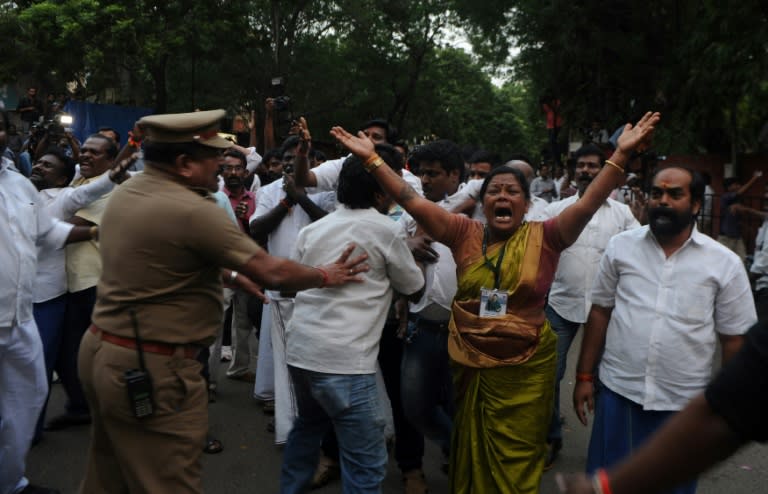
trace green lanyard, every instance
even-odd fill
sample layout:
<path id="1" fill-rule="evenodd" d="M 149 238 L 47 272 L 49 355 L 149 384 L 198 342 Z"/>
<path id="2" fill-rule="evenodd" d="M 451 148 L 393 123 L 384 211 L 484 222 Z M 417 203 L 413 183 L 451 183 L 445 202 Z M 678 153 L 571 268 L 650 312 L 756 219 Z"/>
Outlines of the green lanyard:
<path id="1" fill-rule="evenodd" d="M 484 264 L 494 273 L 494 288 L 498 290 L 500 283 L 501 267 L 507 246 L 507 242 L 505 242 L 500 251 L 498 259 L 495 266 L 493 264 L 487 256 L 487 247 L 489 236 L 487 224 L 484 229 L 482 248 L 482 253 L 485 260 Z"/>

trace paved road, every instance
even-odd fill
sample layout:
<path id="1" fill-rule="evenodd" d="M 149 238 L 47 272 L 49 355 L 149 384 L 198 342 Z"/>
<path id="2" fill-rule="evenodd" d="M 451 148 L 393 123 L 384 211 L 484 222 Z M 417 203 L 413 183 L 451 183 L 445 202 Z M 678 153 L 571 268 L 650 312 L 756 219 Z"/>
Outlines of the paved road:
<path id="1" fill-rule="evenodd" d="M 222 440 L 225 450 L 219 455 L 204 455 L 204 482 L 206 493 L 244 494 L 277 493 L 281 456 L 281 450 L 273 445 L 272 435 L 266 431 L 268 419 L 250 396 L 250 385 L 221 378 L 218 401 L 210 406 L 211 426 L 214 435 Z M 28 475 L 33 482 L 61 489 L 64 494 L 75 493 L 83 471 L 88 445 L 88 428 L 83 428 L 47 433 L 44 440 L 30 452 L 28 463 Z M 698 490 L 699 494 L 750 494 L 768 492 L 768 451 L 762 446 L 755 445 L 749 447 L 702 478 Z M 554 470 L 568 472 L 578 471 L 583 468 L 589 431 L 579 424 L 569 404 L 573 383 L 566 380 L 563 386 L 564 400 L 563 411 L 566 416 L 565 443 L 562 455 Z M 425 461 L 425 472 L 432 493 L 448 493 L 447 477 L 439 470 L 439 450 L 428 444 Z M 385 494 L 402 493 L 399 473 L 392 459 L 383 490 Z M 49 413 L 56 414 L 63 410 L 63 393 L 60 385 L 54 385 Z M 557 494 L 553 472 L 547 472 L 542 481 L 541 494 Z M 325 494 L 340 492 L 340 484 L 336 483 L 314 492 Z M 573 375 L 573 364 L 579 344 L 576 340 L 569 359 L 569 376 Z"/>

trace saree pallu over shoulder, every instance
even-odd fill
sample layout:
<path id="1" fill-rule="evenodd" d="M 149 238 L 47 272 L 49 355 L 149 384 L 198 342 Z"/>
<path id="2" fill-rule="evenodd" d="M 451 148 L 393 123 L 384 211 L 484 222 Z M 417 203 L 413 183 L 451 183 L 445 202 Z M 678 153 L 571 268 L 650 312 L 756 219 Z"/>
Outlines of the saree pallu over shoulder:
<path id="1" fill-rule="evenodd" d="M 526 362 L 535 352 L 539 344 L 542 330 L 546 322 L 543 310 L 535 305 L 533 293 L 536 285 L 543 243 L 544 229 L 542 223 L 528 223 L 521 226 L 515 234 L 503 244 L 499 243 L 489 249 L 485 256 L 471 258 L 458 267 L 458 290 L 452 306 L 452 315 L 449 325 L 448 351 L 453 361 L 469 367 L 485 368 L 516 365 Z M 479 317 L 480 288 L 494 286 L 494 275 L 487 265 L 489 260 L 494 264 L 504 249 L 499 289 L 509 292 L 506 314 L 494 317 Z"/>

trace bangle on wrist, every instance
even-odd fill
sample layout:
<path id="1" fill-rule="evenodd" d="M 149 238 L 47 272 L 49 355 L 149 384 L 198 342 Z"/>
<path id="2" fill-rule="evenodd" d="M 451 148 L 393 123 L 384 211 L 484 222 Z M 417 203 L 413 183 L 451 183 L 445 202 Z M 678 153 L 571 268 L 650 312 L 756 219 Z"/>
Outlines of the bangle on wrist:
<path id="1" fill-rule="evenodd" d="M 605 164 L 610 166 L 614 167 L 619 170 L 622 174 L 625 173 L 625 169 L 619 165 L 614 162 L 610 160 L 605 160 Z"/>
<path id="2" fill-rule="evenodd" d="M 608 475 L 605 469 L 600 468 L 602 469 L 598 469 L 593 477 L 593 486 L 596 494 L 613 494 L 612 490 L 610 486 Z"/>
<path id="3" fill-rule="evenodd" d="M 235 281 L 238 275 L 238 272 L 233 270 L 232 270 L 229 277 L 229 284 L 233 284 Z"/>
<path id="4" fill-rule="evenodd" d="M 289 201 L 285 198 L 283 199 L 281 199 L 279 203 L 288 210 L 290 211 L 292 207 L 292 204 L 288 202 Z"/>
<path id="5" fill-rule="evenodd" d="M 374 154 L 366 160 L 363 164 L 365 170 L 370 173 L 379 167 L 385 164 L 384 160 L 377 154 Z"/>
<path id="6" fill-rule="evenodd" d="M 329 276 L 327 272 L 327 271 L 322 268 L 318 267 L 314 268 L 317 269 L 322 275 L 322 280 L 321 284 L 318 288 L 323 288 L 328 285 L 329 280 Z"/>
<path id="7" fill-rule="evenodd" d="M 98 230 L 99 232 L 98 226 L 92 226 L 89 228 L 89 232 L 91 239 L 96 240 L 98 239 Z"/>
<path id="8" fill-rule="evenodd" d="M 588 373 L 577 373 L 576 376 L 576 381 L 579 382 L 594 382 L 594 374 Z"/>

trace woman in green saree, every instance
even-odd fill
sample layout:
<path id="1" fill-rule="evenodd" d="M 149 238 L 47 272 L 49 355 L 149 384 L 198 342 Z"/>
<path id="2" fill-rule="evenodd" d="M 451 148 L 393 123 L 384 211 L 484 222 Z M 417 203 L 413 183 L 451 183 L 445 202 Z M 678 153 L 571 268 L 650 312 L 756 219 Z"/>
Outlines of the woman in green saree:
<path id="1" fill-rule="evenodd" d="M 451 449 L 450 472 L 451 492 L 463 494 L 508 493 L 533 493 L 538 491 L 545 458 L 546 434 L 552 407 L 556 358 L 556 338 L 544 315 L 545 296 L 552 282 L 560 252 L 572 244 L 613 189 L 624 183 L 624 166 L 633 150 L 647 147 L 660 115 L 648 112 L 634 127 L 627 123 L 613 155 L 579 200 L 556 217 L 544 222 L 524 222 L 530 195 L 525 177 L 518 171 L 508 167 L 496 168 L 486 178 L 480 191 L 487 225 L 462 216 L 450 213 L 419 195 L 375 154 L 373 142 L 360 132 L 355 136 L 336 126 L 330 132 L 338 141 L 363 160 L 366 168 L 393 198 L 414 217 L 428 235 L 451 248 L 457 267 L 458 289 L 452 307 L 448 345 L 453 368 L 456 409 Z M 506 306 L 496 316 L 480 310 L 493 294 L 506 293 Z"/>

